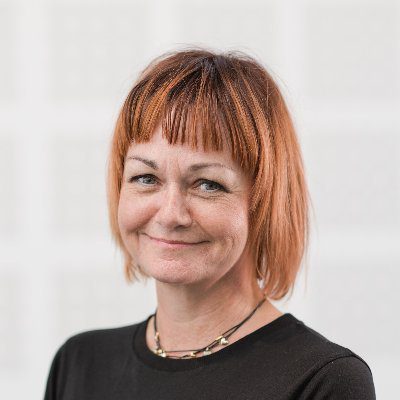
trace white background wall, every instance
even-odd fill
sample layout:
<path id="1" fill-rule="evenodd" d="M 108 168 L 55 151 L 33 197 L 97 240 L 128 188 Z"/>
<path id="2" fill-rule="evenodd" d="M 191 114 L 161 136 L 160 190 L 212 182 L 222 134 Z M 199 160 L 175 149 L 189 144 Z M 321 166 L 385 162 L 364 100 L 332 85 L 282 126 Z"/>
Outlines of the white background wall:
<path id="1" fill-rule="evenodd" d="M 314 204 L 313 229 L 307 277 L 302 273 L 292 300 L 277 303 L 281 310 L 288 311 L 332 340 L 353 350 L 368 362 L 373 372 L 378 398 L 393 399 L 397 397 L 400 356 L 399 290 L 400 242 L 400 1 L 315 0 L 277 1 L 256 0 L 94 1 L 82 0 L 24 1 L 0 0 L 0 384 L 0 397 L 4 399 L 42 399 L 49 366 L 56 350 L 66 338 L 79 331 L 132 324 L 143 319 L 153 312 L 156 304 L 153 284 L 128 286 L 124 281 L 121 258 L 112 245 L 108 229 L 105 190 L 105 169 L 108 144 L 117 113 L 137 74 L 153 57 L 165 51 L 189 44 L 210 45 L 219 50 L 240 49 L 260 59 L 277 79 L 293 112 L 304 156 L 307 176 Z"/>

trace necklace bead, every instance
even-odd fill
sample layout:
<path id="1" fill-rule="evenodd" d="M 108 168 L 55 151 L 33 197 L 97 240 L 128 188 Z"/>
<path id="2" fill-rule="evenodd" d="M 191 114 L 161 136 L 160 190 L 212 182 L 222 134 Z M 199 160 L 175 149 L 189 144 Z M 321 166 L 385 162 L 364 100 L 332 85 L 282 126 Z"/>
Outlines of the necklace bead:
<path id="1" fill-rule="evenodd" d="M 209 355 L 213 352 L 207 348 L 209 347 L 207 347 L 206 350 L 203 351 L 203 354 L 204 356 Z"/>

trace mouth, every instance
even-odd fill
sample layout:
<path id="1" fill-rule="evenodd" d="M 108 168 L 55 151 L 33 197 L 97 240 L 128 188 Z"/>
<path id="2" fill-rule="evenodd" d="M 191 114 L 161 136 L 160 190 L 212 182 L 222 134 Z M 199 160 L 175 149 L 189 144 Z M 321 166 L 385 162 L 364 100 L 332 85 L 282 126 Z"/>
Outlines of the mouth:
<path id="1" fill-rule="evenodd" d="M 204 243 L 205 243 L 205 241 L 192 243 L 191 242 L 177 241 L 172 241 L 164 239 L 152 237 L 146 234 L 143 234 L 146 236 L 154 243 L 162 247 L 167 248 L 184 248 L 197 245 Z"/>

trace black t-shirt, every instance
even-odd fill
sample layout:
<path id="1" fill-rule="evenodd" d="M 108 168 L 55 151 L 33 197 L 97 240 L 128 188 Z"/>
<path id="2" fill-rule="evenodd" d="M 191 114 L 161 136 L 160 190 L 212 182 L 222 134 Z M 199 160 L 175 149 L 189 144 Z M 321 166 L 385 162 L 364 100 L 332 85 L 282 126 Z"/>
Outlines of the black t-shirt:
<path id="1" fill-rule="evenodd" d="M 371 400 L 376 398 L 372 374 L 366 362 L 349 349 L 332 342 L 300 321 L 290 313 L 286 313 L 248 335 L 212 354 L 193 359 L 179 359 L 163 358 L 153 353 L 146 345 L 146 325 L 151 316 L 139 323 L 116 328 L 92 330 L 76 334 L 64 342 L 55 355 L 49 373 L 44 400 L 151 400 L 155 399 L 172 400 L 189 399 L 226 400 L 262 400 L 301 400 L 310 399 Z"/>

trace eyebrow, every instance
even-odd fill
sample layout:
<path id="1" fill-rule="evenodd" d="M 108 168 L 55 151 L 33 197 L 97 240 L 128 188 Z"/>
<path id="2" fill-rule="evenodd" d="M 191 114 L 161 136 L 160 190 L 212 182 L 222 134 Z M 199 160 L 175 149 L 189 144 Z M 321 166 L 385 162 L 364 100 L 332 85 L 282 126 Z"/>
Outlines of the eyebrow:
<path id="1" fill-rule="evenodd" d="M 234 169 L 223 164 L 215 162 L 211 162 L 213 163 L 199 163 L 191 165 L 189 168 L 190 171 L 195 171 L 206 168 L 213 167 L 217 167 L 229 169 L 233 171 L 234 171 Z M 155 161 L 136 156 L 131 156 L 126 159 L 129 160 L 135 160 L 143 162 L 145 164 L 151 168 L 155 170 L 156 170 L 160 169 Z"/>

